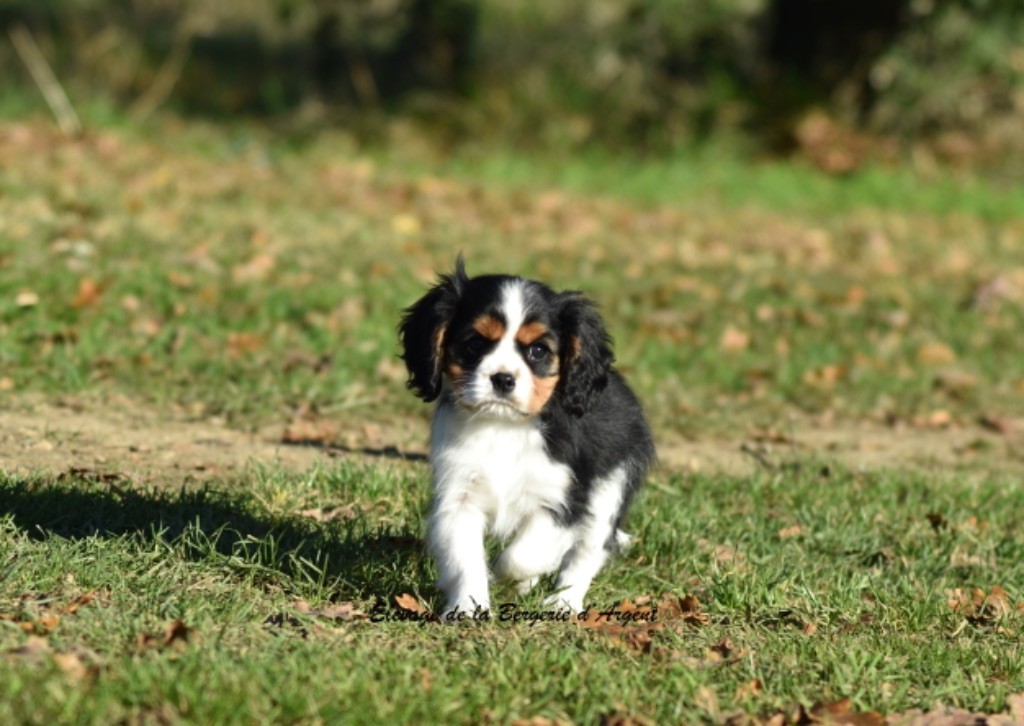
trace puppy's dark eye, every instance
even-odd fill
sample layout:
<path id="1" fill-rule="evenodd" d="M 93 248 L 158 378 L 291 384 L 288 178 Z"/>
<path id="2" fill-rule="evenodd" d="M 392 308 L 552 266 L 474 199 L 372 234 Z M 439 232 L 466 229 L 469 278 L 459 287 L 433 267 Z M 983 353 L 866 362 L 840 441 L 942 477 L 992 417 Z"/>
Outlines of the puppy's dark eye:
<path id="1" fill-rule="evenodd" d="M 478 355 L 484 352 L 487 348 L 491 341 L 478 334 L 474 333 L 469 336 L 464 343 L 464 348 L 467 353 L 471 355 Z"/>
<path id="2" fill-rule="evenodd" d="M 526 357 L 529 362 L 542 362 L 548 359 L 551 355 L 551 351 L 545 344 L 535 343 L 528 346 L 526 353 Z"/>

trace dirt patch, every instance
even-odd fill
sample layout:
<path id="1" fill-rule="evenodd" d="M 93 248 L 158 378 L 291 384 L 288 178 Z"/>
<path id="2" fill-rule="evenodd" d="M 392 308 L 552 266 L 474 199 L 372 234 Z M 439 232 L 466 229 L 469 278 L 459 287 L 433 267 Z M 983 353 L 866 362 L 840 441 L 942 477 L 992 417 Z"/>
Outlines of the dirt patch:
<path id="1" fill-rule="evenodd" d="M 379 424 L 333 422 L 330 437 L 296 444 L 283 441 L 286 422 L 243 432 L 216 420 L 192 420 L 134 405 L 130 400 L 96 403 L 20 400 L 0 411 L 0 470 L 22 474 L 56 474 L 75 469 L 118 474 L 155 483 L 176 483 L 231 478 L 253 462 L 300 470 L 321 462 L 343 459 L 408 461 L 422 466 L 426 459 L 426 424 L 419 420 Z M 835 462 L 857 469 L 903 468 L 938 469 L 1024 470 L 1024 422 L 1015 422 L 1010 432 L 991 431 L 982 426 L 937 429 L 893 428 L 867 423 L 841 423 L 824 428 L 807 424 L 794 424 L 786 433 L 755 431 L 729 439 L 688 440 L 673 434 L 657 435 L 661 473 L 686 472 L 748 474 L 759 468 L 784 470 L 791 464 L 810 461 Z"/>
<path id="2" fill-rule="evenodd" d="M 66 472 L 75 469 L 103 473 L 118 473 L 134 479 L 167 484 L 228 478 L 238 474 L 253 462 L 301 470 L 320 462 L 346 457 L 364 459 L 425 460 L 425 433 L 416 440 L 411 425 L 383 428 L 379 425 L 356 426 L 327 445 L 282 443 L 283 425 L 267 426 L 251 431 L 241 431 L 216 420 L 192 420 L 139 407 L 124 399 L 99 406 L 72 401 L 59 404 L 22 401 L 0 412 L 0 470 L 22 474 Z"/>

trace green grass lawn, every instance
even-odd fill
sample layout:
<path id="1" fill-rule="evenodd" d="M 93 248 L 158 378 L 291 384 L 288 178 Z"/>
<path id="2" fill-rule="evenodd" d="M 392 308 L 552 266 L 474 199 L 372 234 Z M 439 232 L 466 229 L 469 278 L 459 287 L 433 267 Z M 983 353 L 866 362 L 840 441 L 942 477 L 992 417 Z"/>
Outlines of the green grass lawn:
<path id="1" fill-rule="evenodd" d="M 5 570 L 0 599 L 0 649 L 14 649 L 26 642 L 25 626 L 44 634 L 54 652 L 72 655 L 94 670 L 64 672 L 52 658 L 21 655 L 0 659 L 0 717 L 6 722 L 112 722 L 128 719 L 247 722 L 497 722 L 540 716 L 590 724 L 616 710 L 661 723 L 713 720 L 738 710 L 760 715 L 849 696 L 857 708 L 894 712 L 938 702 L 991 712 L 1003 709 L 1006 697 L 1024 688 L 1024 660 L 1020 640 L 1024 537 L 1019 517 L 1024 495 L 1014 482 L 891 472 L 856 474 L 807 464 L 799 470 L 747 478 L 673 475 L 654 479 L 631 520 L 637 545 L 598 578 L 589 596 L 596 607 L 664 592 L 696 595 L 707 621 L 655 632 L 646 652 L 571 623 L 442 625 L 416 622 L 334 621 L 316 613 L 346 601 L 369 613 L 376 599 L 410 593 L 434 603 L 433 572 L 420 547 L 423 499 L 428 483 L 424 465 L 338 465 L 297 474 L 254 467 L 246 477 L 194 491 L 170 491 L 91 483 L 5 477 L 0 483 Z M 965 612 L 951 608 L 952 590 L 1006 588 L 1005 607 Z M 161 633 L 176 618 L 193 630 L 185 644 L 140 646 L 138 638 Z M 351 519 L 324 523 L 300 514 L 312 506 L 351 510 Z M 499 588 L 495 597 L 525 610 L 539 608 L 540 595 L 518 599 Z M 61 609 L 93 589 L 96 598 L 70 615 Z"/>
<path id="2" fill-rule="evenodd" d="M 81 141 L 65 142 L 43 122 L 0 121 L 0 405 L 17 409 L 34 400 L 71 400 L 84 407 L 134 407 L 246 429 L 303 418 L 334 423 L 337 433 L 413 420 L 426 432 L 426 410 L 405 389 L 394 336 L 399 314 L 462 249 L 472 272 L 501 271 L 540 276 L 558 288 L 584 289 L 598 300 L 617 343 L 618 362 L 644 401 L 658 437 L 741 439 L 751 429 L 784 429 L 795 418 L 823 428 L 837 422 L 920 430 L 1006 426 L 1008 463 L 1021 458 L 1014 427 L 1024 412 L 1024 197 L 993 182 L 879 169 L 845 179 L 824 179 L 795 164 L 742 162 L 714 151 L 649 163 L 593 158 L 566 161 L 513 158 L 506 153 L 361 150 L 339 131 L 297 141 L 251 126 L 216 127 L 170 120 L 139 130 L 109 118 Z M 590 724 L 614 713 L 661 723 L 717 722 L 738 711 L 759 716 L 849 697 L 855 709 L 891 713 L 943 704 L 996 713 L 1024 688 L 1021 645 L 1024 557 L 1019 469 L 994 464 L 981 446 L 966 465 L 950 471 L 893 466 L 868 472 L 794 453 L 750 476 L 657 470 L 630 519 L 637 545 L 599 576 L 589 596 L 598 607 L 666 593 L 697 598 L 701 615 L 627 633 L 563 623 L 477 623 L 462 627 L 341 616 L 408 593 L 433 607 L 438 597 L 421 539 L 429 479 L 424 463 L 360 458 L 298 470 L 255 461 L 243 475 L 212 476 L 202 485 L 166 476 L 151 481 L 93 471 L 0 473 L 0 717 L 3 723 L 504 722 L 539 717 Z M 495 599 L 536 609 L 544 592 L 520 600 L 500 588 Z"/>

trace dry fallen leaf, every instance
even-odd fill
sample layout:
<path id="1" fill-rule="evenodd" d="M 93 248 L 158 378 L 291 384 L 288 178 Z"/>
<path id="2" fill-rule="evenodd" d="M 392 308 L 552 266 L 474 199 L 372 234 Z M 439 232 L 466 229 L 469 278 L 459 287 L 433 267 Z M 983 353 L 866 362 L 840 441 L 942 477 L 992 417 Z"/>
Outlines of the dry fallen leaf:
<path id="1" fill-rule="evenodd" d="M 785 539 L 796 538 L 803 535 L 803 528 L 799 525 L 794 525 L 786 527 L 779 530 L 778 535 L 780 539 Z"/>
<path id="2" fill-rule="evenodd" d="M 947 603 L 954 611 L 963 616 L 972 624 L 981 626 L 986 625 L 991 625 L 1009 616 L 1017 613 L 1020 603 L 1016 609 L 1010 601 L 1008 595 L 1004 589 L 997 585 L 992 585 L 987 594 L 982 588 L 974 588 L 968 593 L 959 588 L 946 592 Z"/>
<path id="3" fill-rule="evenodd" d="M 427 613 L 430 611 L 419 602 L 417 598 L 410 594 L 406 593 L 399 596 L 395 596 L 395 602 L 399 608 L 419 614 Z"/>
<path id="4" fill-rule="evenodd" d="M 98 590 L 91 590 L 74 599 L 65 607 L 65 611 L 69 614 L 75 614 L 79 608 L 93 603 L 98 593 Z"/>
<path id="5" fill-rule="evenodd" d="M 53 652 L 48 642 L 45 638 L 33 635 L 28 637 L 22 645 L 16 648 L 6 651 L 7 658 L 22 658 L 36 662 Z"/>
<path id="6" fill-rule="evenodd" d="M 310 610 L 311 614 L 338 622 L 345 622 L 355 620 L 364 620 L 369 617 L 367 614 L 357 609 L 353 602 L 348 601 L 340 603 L 331 604 L 321 608 Z"/>
<path id="7" fill-rule="evenodd" d="M 72 307 L 78 309 L 97 306 L 102 293 L 102 287 L 94 281 L 88 278 L 83 278 L 80 283 L 75 297 L 71 303 Z"/>
<path id="8" fill-rule="evenodd" d="M 1012 433 L 1014 429 L 1014 425 L 1012 420 L 1008 418 L 992 414 L 984 414 L 978 418 L 978 423 L 984 428 L 999 434 L 1006 435 Z"/>
<path id="9" fill-rule="evenodd" d="M 39 296 L 34 292 L 27 290 L 23 290 L 16 295 L 15 302 L 18 307 L 24 308 L 37 306 L 40 300 Z"/>
<path id="10" fill-rule="evenodd" d="M 616 711 L 601 715 L 599 723 L 599 726 L 649 726 L 649 721 L 643 717 L 632 714 L 624 713 L 625 708 L 617 708 Z"/>
<path id="11" fill-rule="evenodd" d="M 273 271 L 276 266 L 277 262 L 276 258 L 271 254 L 263 253 L 255 256 L 247 262 L 237 266 L 232 269 L 232 276 L 235 282 L 246 282 L 259 281 L 264 279 Z"/>
<path id="12" fill-rule="evenodd" d="M 719 344 L 721 349 L 727 352 L 738 352 L 749 348 L 750 338 L 749 334 L 729 324 L 723 332 Z"/>
<path id="13" fill-rule="evenodd" d="M 332 507 L 326 509 L 318 507 L 301 510 L 299 514 L 304 517 L 312 519 L 318 522 L 329 522 L 337 520 L 344 521 L 348 521 L 357 517 L 358 513 L 355 504 L 351 503 L 347 505 Z"/>
<path id="14" fill-rule="evenodd" d="M 334 423 L 325 419 L 319 419 L 297 418 L 286 427 L 281 438 L 282 443 L 293 444 L 311 444 L 315 445 L 328 444 L 335 440 L 336 428 Z"/>
<path id="15" fill-rule="evenodd" d="M 136 642 L 138 652 L 154 648 L 165 649 L 169 648 L 182 649 L 190 642 L 195 642 L 199 640 L 198 633 L 184 624 L 181 620 L 175 619 L 167 624 L 161 634 L 138 634 Z"/>
<path id="16" fill-rule="evenodd" d="M 696 706 L 709 714 L 714 722 L 720 721 L 720 709 L 717 694 L 706 686 L 700 685 L 694 694 L 694 703 Z"/>
<path id="17" fill-rule="evenodd" d="M 740 684 L 737 688 L 735 696 L 735 701 L 742 701 L 754 698 L 762 692 L 763 688 L 763 682 L 759 679 L 753 679 Z"/>
<path id="18" fill-rule="evenodd" d="M 874 711 L 866 712 L 857 712 L 852 709 L 851 699 L 845 698 L 831 703 L 814 705 L 809 715 L 811 722 L 834 724 L 838 726 L 884 726 L 886 719 L 880 714 Z"/>
<path id="19" fill-rule="evenodd" d="M 924 365 L 942 365 L 954 362 L 957 358 L 956 354 L 951 347 L 940 342 L 933 342 L 922 345 L 917 352 L 917 358 L 918 362 Z"/>
<path id="20" fill-rule="evenodd" d="M 53 654 L 53 660 L 63 673 L 69 677 L 72 681 L 91 681 L 98 675 L 99 669 L 98 665 L 92 662 L 87 662 L 78 652 L 72 651 L 71 652 L 57 653 Z"/>
<path id="21" fill-rule="evenodd" d="M 266 342 L 265 336 L 256 333 L 246 332 L 232 332 L 228 334 L 227 347 L 228 356 L 235 357 L 245 354 L 256 352 L 263 348 Z"/>

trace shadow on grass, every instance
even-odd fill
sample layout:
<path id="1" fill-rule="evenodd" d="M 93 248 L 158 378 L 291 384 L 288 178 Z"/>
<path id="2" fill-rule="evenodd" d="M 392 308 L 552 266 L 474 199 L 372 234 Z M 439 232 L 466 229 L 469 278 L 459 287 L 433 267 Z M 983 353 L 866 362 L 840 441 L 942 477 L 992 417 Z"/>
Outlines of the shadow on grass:
<path id="1" fill-rule="evenodd" d="M 262 573 L 270 579 L 326 588 L 331 599 L 368 599 L 413 591 L 434 591 L 421 538 L 409 529 L 368 528 L 365 522 L 320 523 L 305 519 L 276 517 L 258 512 L 258 503 L 217 489 L 172 492 L 135 489 L 125 485 L 84 480 L 8 477 L 0 474 L 0 519 L 8 518 L 31 539 L 129 538 L 144 542 L 162 540 L 191 560 L 214 560 L 250 573 Z"/>
<path id="2" fill-rule="evenodd" d="M 430 460 L 428 455 L 421 452 L 405 452 L 394 446 L 372 447 L 352 447 L 335 443 L 327 443 L 317 439 L 296 439 L 280 442 L 280 445 L 287 446 L 315 448 L 325 452 L 328 456 L 335 456 L 347 454 L 358 454 L 371 457 L 424 463 Z"/>

